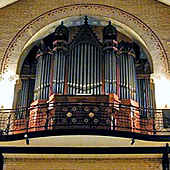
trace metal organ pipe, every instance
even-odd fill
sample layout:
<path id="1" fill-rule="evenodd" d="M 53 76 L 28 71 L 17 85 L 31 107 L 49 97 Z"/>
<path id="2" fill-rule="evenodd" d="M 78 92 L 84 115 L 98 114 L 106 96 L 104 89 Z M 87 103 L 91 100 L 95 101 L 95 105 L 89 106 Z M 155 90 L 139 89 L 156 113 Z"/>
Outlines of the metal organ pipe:
<path id="1" fill-rule="evenodd" d="M 117 75 L 118 77 L 117 73 L 118 69 L 117 68 L 117 58 L 116 54 L 117 46 L 117 31 L 115 27 L 111 25 L 111 21 L 110 20 L 108 24 L 103 30 L 103 55 L 104 65 L 103 69 L 104 69 L 103 73 L 104 73 L 103 77 L 104 81 L 104 93 L 107 94 L 111 93 L 118 94 L 117 87 L 118 82 L 116 81 L 118 80 Z"/>
<path id="2" fill-rule="evenodd" d="M 82 43 L 72 48 L 69 54 L 69 58 L 68 75 L 68 94 L 70 95 L 83 94 L 90 94 L 97 95 L 101 94 L 101 67 L 101 53 L 99 49 L 95 45 L 86 43 Z"/>
<path id="3" fill-rule="evenodd" d="M 45 92 L 45 96 L 43 96 L 47 99 L 49 97 L 50 89 L 50 84 L 51 82 L 50 81 L 51 77 L 50 79 L 51 75 L 50 72 L 51 68 L 52 54 L 51 53 L 47 53 L 46 60 L 46 71 L 45 69 L 46 73 L 45 86 L 45 90 L 44 88 Z"/>
<path id="4" fill-rule="evenodd" d="M 132 49 L 130 48 L 129 47 L 129 43 L 125 42 L 120 42 L 122 43 L 120 47 L 119 56 L 119 68 L 120 86 L 120 98 L 123 99 L 127 99 L 129 98 L 134 100 L 137 101 L 137 95 L 136 88 L 137 84 L 136 79 L 136 73 L 135 68 L 134 57 L 131 53 Z"/>
<path id="5" fill-rule="evenodd" d="M 34 92 L 35 80 L 36 79 L 28 79 L 29 83 L 28 94 L 27 107 L 28 107 L 33 100 L 34 93 L 32 92 Z"/>
<path id="6" fill-rule="evenodd" d="M 152 116 L 152 109 L 155 108 L 156 104 L 155 104 L 154 87 L 154 86 L 151 80 L 149 79 L 151 78 L 139 78 L 137 79 L 138 89 L 138 93 L 139 105 L 141 108 L 145 108 L 146 109 L 145 114 L 144 112 L 142 116 L 146 117 L 148 116 Z"/>
<path id="7" fill-rule="evenodd" d="M 49 97 L 50 83 L 50 76 L 51 60 L 51 56 L 53 56 L 49 53 L 51 52 L 44 52 L 44 54 L 43 54 L 39 56 L 38 55 L 37 62 L 36 78 L 35 87 L 35 91 L 34 100 L 39 99 L 47 99 Z"/>
<path id="8" fill-rule="evenodd" d="M 21 90 L 19 90 L 17 99 L 17 103 L 16 108 L 19 112 L 20 113 L 21 113 L 23 112 L 19 109 L 22 109 L 26 107 L 29 107 L 29 104 L 32 102 L 33 98 L 33 93 L 35 82 L 35 80 L 34 79 L 26 78 L 28 79 L 23 79 L 21 80 L 22 84 L 22 86 Z M 19 119 L 20 118 L 21 118 L 25 115 L 20 114 L 22 115 L 17 115 Z"/>
<path id="9" fill-rule="evenodd" d="M 94 77 L 94 73 L 95 75 L 94 70 L 95 69 L 90 69 L 91 71 L 91 85 L 90 83 L 91 89 L 90 87 L 91 91 L 91 94 L 94 94 L 94 82 L 95 84 Z M 91 45 L 91 54 L 90 52 L 91 60 L 91 66 L 95 66 L 94 65 L 94 58 L 92 54 L 94 54 L 92 52 L 94 51 L 93 47 L 94 49 L 93 45 Z M 95 67 L 93 67 L 93 68 L 94 68 Z"/>
<path id="10" fill-rule="evenodd" d="M 94 46 L 93 56 L 92 54 L 93 58 L 93 64 L 94 70 L 93 68 L 94 78 L 93 76 L 94 80 L 93 86 L 94 86 L 93 90 L 93 94 L 96 95 L 97 89 L 97 68 L 96 59 L 97 61 L 96 56 L 96 50 Z"/>
<path id="11" fill-rule="evenodd" d="M 104 68 L 105 72 L 104 70 L 105 74 L 104 72 L 105 80 L 105 94 L 114 93 L 114 94 L 118 93 L 116 91 L 116 66 L 117 68 L 116 60 L 116 56 L 114 51 L 112 50 L 114 49 L 109 49 L 107 50 L 106 51 L 104 57 L 104 64 L 105 64 Z"/>
<path id="12" fill-rule="evenodd" d="M 62 94 L 64 94 L 64 90 L 65 76 L 65 70 L 66 56 L 66 52 L 64 50 L 60 49 L 54 52 L 54 60 L 53 81 L 53 93 Z"/>
<path id="13" fill-rule="evenodd" d="M 42 64 L 42 54 L 40 57 L 39 55 L 37 59 L 36 74 L 35 85 L 34 96 L 34 100 L 38 99 L 38 98 L 40 95 L 40 76 Z"/>

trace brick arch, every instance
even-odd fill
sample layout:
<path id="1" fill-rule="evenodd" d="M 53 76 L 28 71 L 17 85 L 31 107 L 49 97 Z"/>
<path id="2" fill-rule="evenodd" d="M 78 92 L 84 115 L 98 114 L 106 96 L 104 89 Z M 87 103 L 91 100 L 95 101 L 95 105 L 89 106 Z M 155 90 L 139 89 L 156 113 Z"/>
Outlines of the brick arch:
<path id="1" fill-rule="evenodd" d="M 9 70 L 15 74 L 16 74 L 19 61 L 25 45 L 38 31 L 42 29 L 46 26 L 61 19 L 66 18 L 73 16 L 88 15 L 103 17 L 109 18 L 119 22 L 126 26 L 133 31 L 143 40 L 150 55 L 153 63 L 154 68 L 153 69 L 155 74 L 160 72 L 167 76 L 170 71 L 167 55 L 165 51 L 161 42 L 154 32 L 143 22 L 134 16 L 122 10 L 117 8 L 104 5 L 94 4 L 76 4 L 74 5 L 64 6 L 50 11 L 38 17 L 29 23 L 19 32 L 17 34 L 13 39 L 7 49 L 3 58 L 1 65 L 1 69 L 0 69 L 2 73 L 8 72 Z"/>

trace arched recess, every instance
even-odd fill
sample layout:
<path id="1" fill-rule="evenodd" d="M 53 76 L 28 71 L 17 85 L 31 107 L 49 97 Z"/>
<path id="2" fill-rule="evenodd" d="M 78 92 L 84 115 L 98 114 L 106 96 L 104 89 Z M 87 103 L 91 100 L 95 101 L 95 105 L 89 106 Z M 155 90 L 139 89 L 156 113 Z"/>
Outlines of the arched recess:
<path id="1" fill-rule="evenodd" d="M 40 30 L 34 35 L 33 35 L 25 45 L 20 55 L 21 56 L 18 61 L 18 66 L 16 72 L 18 74 L 19 74 L 22 66 L 22 64 L 25 59 L 25 58 L 30 50 L 34 45 L 39 44 L 42 39 L 48 35 L 54 32 L 55 28 L 60 24 L 62 20 L 67 27 L 79 26 L 83 24 L 84 16 L 85 15 L 80 15 L 82 16 L 73 16 L 65 18 L 63 18 L 52 23 L 44 27 Z M 145 43 L 137 33 L 124 24 L 123 24 L 116 20 L 111 18 L 98 16 L 94 15 L 88 15 L 89 25 L 105 27 L 108 23 L 108 21 L 111 21 L 112 25 L 114 25 L 120 33 L 126 36 L 130 39 L 136 42 L 144 51 L 150 63 L 150 65 L 152 72 L 154 71 L 153 68 L 153 63 L 151 55 L 149 52 L 149 50 Z"/>
<path id="2" fill-rule="evenodd" d="M 47 26 L 49 28 L 57 21 L 65 19 L 72 16 L 79 16 L 86 15 L 97 16 L 98 18 L 102 18 L 106 21 L 108 20 L 112 20 L 114 24 L 118 26 L 120 32 L 124 31 L 130 35 L 137 41 L 143 45 L 150 56 L 150 59 L 153 63 L 153 69 L 154 73 L 162 72 L 161 74 L 167 75 L 169 71 L 169 65 L 166 54 L 162 45 L 158 38 L 150 28 L 136 17 L 126 12 L 116 8 L 108 6 L 103 5 L 91 4 L 76 4 L 74 5 L 66 6 L 59 8 L 53 10 L 41 15 L 24 27 L 14 38 L 7 49 L 2 61 L 1 65 L 1 69 L 2 73 L 8 72 L 10 70 L 11 73 L 16 74 L 17 72 L 18 65 L 22 63 L 19 58 L 24 57 L 21 55 L 28 46 L 33 36 L 42 35 L 40 34 L 45 32 L 42 31 L 48 31 Z"/>
<path id="3" fill-rule="evenodd" d="M 3 74 L 8 74 L 12 80 L 16 78 L 18 73 L 20 72 L 21 66 L 28 52 L 36 42 L 53 31 L 55 27 L 59 24 L 61 20 L 64 20 L 66 24 L 71 25 L 76 23 L 72 23 L 76 18 L 80 18 L 87 14 L 90 17 L 95 18 L 93 25 L 99 24 L 106 25 L 107 21 L 111 20 L 113 25 L 117 27 L 118 31 L 128 36 L 136 42 L 141 46 L 142 46 L 149 60 L 155 77 L 161 77 L 159 76 L 167 77 L 169 74 L 169 65 L 166 54 L 162 45 L 159 39 L 151 29 L 143 22 L 139 19 L 132 15 L 122 10 L 112 7 L 104 5 L 94 4 L 76 4 L 74 5 L 66 6 L 55 9 L 43 14 L 32 21 L 25 26 L 14 38 L 11 42 L 3 58 L 1 65 L 1 69 L 0 69 Z M 70 18 L 72 19 L 70 22 Z"/>

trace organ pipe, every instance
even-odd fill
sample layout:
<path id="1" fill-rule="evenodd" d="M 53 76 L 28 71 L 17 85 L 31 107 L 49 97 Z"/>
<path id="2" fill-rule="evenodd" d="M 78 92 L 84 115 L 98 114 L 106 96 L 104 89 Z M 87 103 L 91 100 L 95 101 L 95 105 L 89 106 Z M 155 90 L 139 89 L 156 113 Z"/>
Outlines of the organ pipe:
<path id="1" fill-rule="evenodd" d="M 112 93 L 117 94 L 116 87 L 117 87 L 116 74 L 117 65 L 116 62 L 117 58 L 114 51 L 113 52 L 113 48 L 111 49 L 108 48 L 104 53 L 104 80 L 105 90 L 105 94 L 107 94 Z"/>
<path id="2" fill-rule="evenodd" d="M 137 96 L 136 89 L 137 85 L 136 78 L 136 73 L 135 69 L 134 56 L 132 53 L 132 49 L 129 43 L 121 41 L 119 48 L 119 74 L 120 80 L 119 84 L 120 88 L 120 98 L 123 99 L 127 99 L 129 98 L 137 101 Z"/>
<path id="3" fill-rule="evenodd" d="M 104 60 L 105 68 L 104 66 L 105 70 L 105 94 L 107 94 L 112 93 L 117 94 L 116 89 L 116 83 L 117 85 L 116 78 L 116 68 L 117 70 L 116 57 L 115 52 L 112 50 L 107 50 L 105 53 Z"/>
<path id="4" fill-rule="evenodd" d="M 146 110 L 145 111 L 142 116 L 145 117 L 149 116 L 153 116 L 152 113 L 152 109 L 155 108 L 155 104 L 154 89 L 154 85 L 152 81 L 147 77 L 143 77 L 145 78 L 139 78 L 137 79 L 138 87 L 138 93 L 139 105 L 141 108 L 145 108 L 142 110 Z"/>
<path id="5" fill-rule="evenodd" d="M 49 97 L 50 83 L 50 77 L 51 61 L 52 55 L 50 51 L 49 52 L 47 47 L 47 50 L 41 51 L 40 55 L 37 55 L 37 67 L 36 74 L 35 91 L 34 100 L 39 99 L 47 99 Z M 44 46 L 43 48 L 45 48 Z"/>
<path id="6" fill-rule="evenodd" d="M 52 80 L 51 78 L 52 84 L 52 93 L 63 94 L 65 94 L 67 90 L 67 80 L 68 82 L 67 76 L 68 78 L 67 73 L 68 75 L 66 68 L 68 64 L 67 57 L 67 44 L 69 36 L 69 32 L 67 27 L 65 26 L 64 25 L 62 21 L 61 24 L 57 27 L 55 31 L 53 45 L 54 57 L 52 63 L 51 72 Z"/>
<path id="7" fill-rule="evenodd" d="M 53 93 L 62 94 L 64 94 L 64 90 L 65 76 L 65 72 L 66 56 L 66 52 L 64 50 L 60 49 L 59 49 L 54 52 L 54 59 L 53 63 L 54 61 L 53 80 Z"/>
<path id="8" fill-rule="evenodd" d="M 103 33 L 103 54 L 104 68 L 103 66 L 104 71 L 102 72 L 104 72 L 103 76 L 104 80 L 103 84 L 104 86 L 104 93 L 107 94 L 111 93 L 118 94 L 117 89 L 117 59 L 116 55 L 117 45 L 117 31 L 115 27 L 111 25 L 111 24 L 110 20 L 109 23 L 105 28 L 104 26 Z"/>
<path id="9" fill-rule="evenodd" d="M 68 94 L 70 95 L 83 94 L 90 94 L 97 95 L 101 94 L 102 71 L 101 62 L 101 52 L 99 48 L 92 44 L 83 43 L 74 47 L 70 52 L 69 58 L 68 77 Z"/>
<path id="10" fill-rule="evenodd" d="M 34 95 L 33 93 L 35 81 L 34 79 L 26 78 L 28 79 L 23 79 L 21 80 L 22 84 L 21 90 L 18 93 L 17 101 L 17 105 L 16 107 L 20 114 L 21 112 L 22 114 L 21 110 L 27 107 L 29 107 L 29 106 L 33 99 L 33 95 Z M 21 118 L 24 116 L 21 114 L 16 116 L 19 118 Z"/>

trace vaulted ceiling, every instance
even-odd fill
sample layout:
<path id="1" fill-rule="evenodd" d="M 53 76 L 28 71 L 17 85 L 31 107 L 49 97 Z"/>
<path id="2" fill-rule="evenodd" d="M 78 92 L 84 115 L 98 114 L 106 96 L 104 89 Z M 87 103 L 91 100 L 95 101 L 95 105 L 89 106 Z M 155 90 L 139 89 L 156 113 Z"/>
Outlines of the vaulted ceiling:
<path id="1" fill-rule="evenodd" d="M 20 1 L 18 0 L 0 0 L 0 8 L 4 7 L 17 1 Z M 170 5 L 170 0 L 156 0 L 159 1 L 165 4 Z"/>

